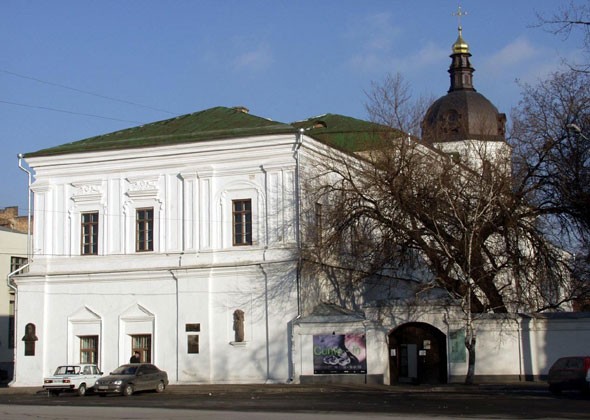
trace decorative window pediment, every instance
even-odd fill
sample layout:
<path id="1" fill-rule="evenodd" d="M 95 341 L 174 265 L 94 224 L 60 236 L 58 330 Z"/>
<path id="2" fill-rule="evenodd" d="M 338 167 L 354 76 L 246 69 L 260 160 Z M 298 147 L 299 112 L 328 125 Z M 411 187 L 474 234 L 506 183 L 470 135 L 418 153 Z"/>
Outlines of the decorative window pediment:
<path id="1" fill-rule="evenodd" d="M 103 194 L 102 181 L 91 181 L 93 182 L 77 183 L 70 184 L 75 188 L 71 198 L 74 202 L 100 202 L 102 198 Z"/>
<path id="2" fill-rule="evenodd" d="M 77 323 L 80 322 L 97 322 L 101 320 L 101 317 L 86 306 L 84 306 L 75 311 L 68 317 L 68 321 Z"/>
<path id="3" fill-rule="evenodd" d="M 155 315 L 142 306 L 138 304 L 132 306 L 122 313 L 120 317 L 121 319 L 126 321 L 141 320 L 149 320 L 154 319 Z"/>
<path id="4" fill-rule="evenodd" d="M 151 177 L 130 177 L 126 179 L 128 183 L 128 187 L 126 195 L 131 198 L 141 198 L 150 197 L 155 198 L 157 195 L 159 190 L 158 187 L 158 176 Z"/>

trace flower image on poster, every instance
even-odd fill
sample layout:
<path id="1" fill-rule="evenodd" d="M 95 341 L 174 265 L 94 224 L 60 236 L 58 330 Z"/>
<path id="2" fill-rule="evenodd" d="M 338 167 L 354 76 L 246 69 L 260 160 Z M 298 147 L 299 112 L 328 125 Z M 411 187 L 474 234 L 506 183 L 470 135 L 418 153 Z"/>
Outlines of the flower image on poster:
<path id="1" fill-rule="evenodd" d="M 330 335 L 313 335 L 314 367 L 314 374 L 326 374 L 345 373 L 366 374 L 367 369 L 366 360 L 366 339 L 364 334 L 349 334 L 341 335 L 332 334 Z"/>

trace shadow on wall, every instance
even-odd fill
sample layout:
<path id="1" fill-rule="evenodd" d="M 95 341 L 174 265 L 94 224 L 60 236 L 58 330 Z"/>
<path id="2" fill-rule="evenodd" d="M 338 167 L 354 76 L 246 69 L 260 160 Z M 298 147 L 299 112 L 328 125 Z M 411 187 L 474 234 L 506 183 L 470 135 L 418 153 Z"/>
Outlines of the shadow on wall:
<path id="1" fill-rule="evenodd" d="M 521 379 L 525 381 L 534 381 L 533 366 L 533 361 L 531 337 L 531 333 L 530 329 L 531 325 L 531 319 L 526 317 L 521 320 L 521 340 L 522 362 L 523 376 Z"/>
<path id="2" fill-rule="evenodd" d="M 5 386 L 12 380 L 14 371 L 14 336 L 13 327 L 11 324 L 13 318 L 4 315 L 0 317 L 0 386 Z"/>
<path id="3" fill-rule="evenodd" d="M 590 356 L 590 348 L 587 344 L 590 340 L 590 312 L 558 313 L 538 314 L 531 316 L 523 317 L 522 324 L 522 345 L 524 370 L 527 381 L 536 364 L 537 371 L 535 376 L 546 381 L 549 368 L 558 358 L 568 356 Z"/>

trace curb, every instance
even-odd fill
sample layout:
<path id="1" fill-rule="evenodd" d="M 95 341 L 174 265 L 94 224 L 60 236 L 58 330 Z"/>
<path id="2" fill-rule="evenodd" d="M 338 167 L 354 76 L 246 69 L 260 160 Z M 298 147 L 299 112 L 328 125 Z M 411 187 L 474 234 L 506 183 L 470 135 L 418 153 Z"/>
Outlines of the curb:
<path id="1" fill-rule="evenodd" d="M 430 392 L 443 393 L 466 393 L 505 392 L 531 392 L 548 391 L 548 385 L 543 382 L 527 382 L 525 383 L 491 384 L 477 384 L 473 385 L 455 384 L 433 385 L 388 385 L 366 384 L 357 385 L 335 384 L 220 384 L 174 384 L 167 387 L 166 392 L 173 394 L 216 395 L 225 394 L 238 394 L 251 393 L 255 394 L 308 393 L 325 393 L 346 391 L 351 392 L 414 393 Z M 45 390 L 40 387 L 0 387 L 0 395 L 25 395 L 46 394 Z"/>

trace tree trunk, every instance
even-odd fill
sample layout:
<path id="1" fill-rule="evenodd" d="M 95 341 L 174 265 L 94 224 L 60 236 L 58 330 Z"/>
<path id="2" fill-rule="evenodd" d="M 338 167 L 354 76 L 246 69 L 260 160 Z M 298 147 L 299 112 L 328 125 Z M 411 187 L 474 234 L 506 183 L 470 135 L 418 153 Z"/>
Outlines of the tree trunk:
<path id="1" fill-rule="evenodd" d="M 468 351 L 468 366 L 467 373 L 465 379 L 465 384 L 470 385 L 474 383 L 475 366 L 476 358 L 476 348 L 475 350 L 476 339 L 475 334 L 471 333 L 466 336 L 465 345 Z"/>

